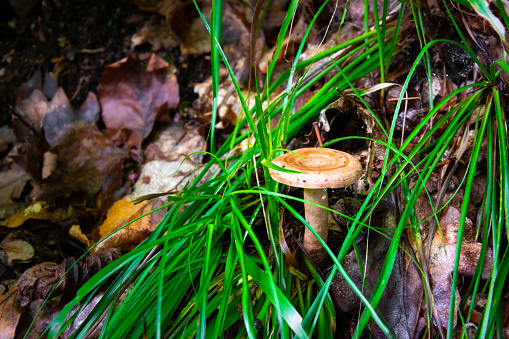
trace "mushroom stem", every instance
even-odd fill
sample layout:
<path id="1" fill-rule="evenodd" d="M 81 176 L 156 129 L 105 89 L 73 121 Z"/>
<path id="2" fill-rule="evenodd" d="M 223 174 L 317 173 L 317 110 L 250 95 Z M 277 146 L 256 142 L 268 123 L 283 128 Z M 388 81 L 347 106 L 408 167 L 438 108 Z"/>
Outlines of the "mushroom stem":
<path id="1" fill-rule="evenodd" d="M 328 230 L 328 211 L 325 209 L 311 204 L 305 203 L 305 219 L 323 240 L 325 242 L 327 242 Z M 314 262 L 318 264 L 325 262 L 326 256 L 326 251 L 320 242 L 307 227 L 305 230 L 303 244 L 304 248 Z M 321 206 L 328 207 L 328 196 L 327 189 L 316 189 L 304 188 L 304 200 L 314 203 Z"/>

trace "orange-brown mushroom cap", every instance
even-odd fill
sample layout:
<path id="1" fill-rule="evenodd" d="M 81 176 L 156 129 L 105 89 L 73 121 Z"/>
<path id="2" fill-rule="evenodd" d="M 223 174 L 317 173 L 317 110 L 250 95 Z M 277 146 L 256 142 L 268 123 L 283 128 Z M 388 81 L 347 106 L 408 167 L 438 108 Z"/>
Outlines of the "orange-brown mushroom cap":
<path id="1" fill-rule="evenodd" d="M 278 171 L 273 169 L 269 169 L 270 174 L 273 179 L 281 183 L 295 187 L 316 189 L 323 188 L 337 188 L 347 186 L 358 181 L 362 173 L 362 168 L 360 162 L 350 154 L 336 150 L 327 148 L 303 148 L 292 151 L 295 153 L 287 153 L 272 160 L 273 164 L 286 169 L 300 172 L 302 173 L 289 173 Z"/>

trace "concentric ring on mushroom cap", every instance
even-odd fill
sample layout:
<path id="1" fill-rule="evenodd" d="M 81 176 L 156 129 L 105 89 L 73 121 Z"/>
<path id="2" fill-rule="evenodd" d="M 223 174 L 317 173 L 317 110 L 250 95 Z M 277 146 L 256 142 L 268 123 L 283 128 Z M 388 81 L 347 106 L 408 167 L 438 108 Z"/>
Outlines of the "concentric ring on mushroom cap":
<path id="1" fill-rule="evenodd" d="M 295 187 L 306 188 L 337 188 L 347 186 L 359 180 L 362 173 L 362 168 L 360 162 L 350 154 L 332 149 L 326 148 L 303 148 L 293 151 L 300 156 L 291 153 L 287 153 L 272 160 L 275 165 L 290 170 L 302 172 L 303 173 L 287 173 L 279 171 L 273 169 L 269 169 L 270 174 L 273 179 L 281 183 Z"/>

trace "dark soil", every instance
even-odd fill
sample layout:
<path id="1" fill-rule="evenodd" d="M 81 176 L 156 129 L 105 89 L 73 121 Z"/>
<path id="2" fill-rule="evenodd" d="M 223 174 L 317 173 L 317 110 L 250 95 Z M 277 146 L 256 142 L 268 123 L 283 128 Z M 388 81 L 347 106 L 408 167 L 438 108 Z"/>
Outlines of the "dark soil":
<path id="1" fill-rule="evenodd" d="M 84 100 L 89 91 L 95 92 L 104 66 L 119 60 L 132 52 L 143 52 L 151 47 L 142 45 L 134 50 L 131 46 L 131 35 L 137 31 L 152 14 L 144 13 L 139 10 L 132 0 L 113 1 L 81 0 L 66 1 L 52 0 L 37 1 L 26 17 L 20 17 L 7 0 L 0 0 L 0 125 L 10 123 L 11 108 L 15 102 L 19 86 L 31 77 L 35 71 L 50 72 L 57 78 L 59 86 L 63 87 L 73 105 L 77 106 Z M 26 8 L 28 0 L 10 0 L 15 6 L 18 1 Z"/>

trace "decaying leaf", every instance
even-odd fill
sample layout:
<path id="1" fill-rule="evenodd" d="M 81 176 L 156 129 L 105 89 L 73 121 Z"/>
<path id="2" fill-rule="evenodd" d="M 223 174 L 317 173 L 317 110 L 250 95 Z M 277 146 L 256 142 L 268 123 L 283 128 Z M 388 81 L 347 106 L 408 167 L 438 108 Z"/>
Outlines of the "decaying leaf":
<path id="1" fill-rule="evenodd" d="M 54 287 L 61 277 L 65 277 L 60 282 L 53 292 L 52 298 L 63 294 L 69 296 L 73 294 L 78 288 L 103 267 L 120 257 L 121 253 L 119 249 L 114 248 L 101 250 L 89 255 L 79 262 L 74 267 L 75 259 L 70 257 L 59 264 L 51 262 L 47 262 L 36 265 L 26 270 L 19 278 L 16 284 L 21 296 L 20 306 L 24 307 L 28 306 L 31 302 L 46 298 L 48 294 Z M 68 273 L 64 276 L 64 273 L 69 269 Z"/>
<path id="2" fill-rule="evenodd" d="M 72 225 L 69 231 L 69 235 L 76 239 L 87 246 L 87 248 L 90 247 L 90 242 L 88 238 L 85 234 L 83 234 L 81 230 L 80 225 Z"/>
<path id="3" fill-rule="evenodd" d="M 415 267 L 403 260 L 402 253 L 398 252 L 395 263 L 384 293 L 377 307 L 387 323 L 394 332 L 397 338 L 412 338 L 416 325 L 420 308 L 420 295 L 422 295 L 422 285 L 419 279 L 419 274 Z M 368 299 L 378 281 L 391 239 L 370 230 L 370 236 L 358 243 L 359 253 L 362 267 L 365 273 L 364 278 L 361 272 L 355 251 L 348 254 L 342 262 L 344 268 L 349 276 Z M 360 300 L 341 274 L 337 273 L 334 277 L 331 285 L 330 292 L 336 306 L 343 312 L 348 312 L 360 308 Z M 396 211 L 394 202 L 392 198 L 385 198 L 375 210 L 371 219 L 373 226 L 383 229 L 394 229 L 396 224 Z M 372 330 L 374 338 L 382 338 L 386 337 L 376 325 Z M 391 236 L 394 231 L 384 231 L 385 235 Z"/>
<path id="4" fill-rule="evenodd" d="M 0 242 L 0 259 L 7 265 L 12 265 L 13 262 L 26 262 L 30 261 L 33 257 L 35 252 L 34 249 L 30 243 L 16 236 L 15 232 L 12 232 Z"/>
<path id="5" fill-rule="evenodd" d="M 90 125 L 84 122 L 77 122 L 73 124 L 73 130 L 69 130 L 66 136 L 66 143 L 51 151 L 57 153 L 57 165 L 48 178 L 37 188 L 36 195 L 37 199 L 53 199 L 59 196 L 67 196 L 74 192 L 80 192 L 90 197 L 98 193 L 105 182 L 107 177 L 114 171 L 121 171 L 122 167 L 122 160 L 128 155 L 128 150 L 116 147 L 113 142 L 104 136 L 95 125 Z"/>
<path id="6" fill-rule="evenodd" d="M 20 198 L 21 194 L 30 178 L 25 171 L 15 164 L 13 164 L 11 168 L 0 173 L 0 218 L 5 218 L 10 216 L 20 207 L 20 203 L 16 202 L 16 199 Z"/>
<path id="7" fill-rule="evenodd" d="M 14 143 L 16 139 L 12 129 L 8 126 L 3 126 L 1 127 L 0 128 L 0 152 L 7 150 L 10 144 Z"/>
<path id="8" fill-rule="evenodd" d="M 147 71 L 138 60 L 126 58 L 105 68 L 98 87 L 98 94 L 101 103 L 103 120 L 107 128 L 115 131 L 115 139 L 117 143 L 123 143 L 129 147 L 141 148 L 141 143 L 150 133 L 158 117 L 168 109 L 176 107 L 179 101 L 179 90 L 176 77 L 172 72 L 172 68 L 168 66 L 156 69 L 152 71 Z M 125 135 L 119 134 L 123 129 Z M 166 64 L 163 59 L 160 64 Z"/>
<path id="9" fill-rule="evenodd" d="M 452 284 L 451 278 L 454 267 L 454 260 L 456 253 L 456 246 L 459 226 L 461 215 L 459 211 L 453 207 L 449 207 L 445 213 L 439 220 L 442 236 L 439 229 L 436 230 L 432 243 L 429 263 L 433 297 L 443 326 L 447 326 L 451 293 L 453 288 L 456 289 L 455 307 L 454 316 L 454 326 L 457 322 L 457 313 L 461 299 L 459 291 Z M 479 260 L 481 249 L 481 244 L 475 241 L 475 234 L 472 221 L 467 218 L 465 224 L 463 241 L 461 248 L 460 260 L 458 268 L 458 273 L 466 276 L 473 276 Z M 493 263 L 493 253 L 491 249 L 487 248 L 483 259 L 482 278 L 487 279 L 490 275 Z"/>
<path id="10" fill-rule="evenodd" d="M 162 131 L 158 131 L 155 136 L 156 140 L 145 147 L 145 152 L 146 161 L 149 162 L 154 160 L 179 161 L 190 155 L 189 159 L 196 163 L 201 163 L 203 157 L 203 153 L 190 154 L 192 153 L 204 150 L 205 146 L 205 138 L 193 131 L 185 128 L 184 126 L 172 125 L 166 128 Z"/>
<path id="11" fill-rule="evenodd" d="M 46 262 L 34 266 L 26 270 L 20 277 L 17 282 L 17 286 L 21 296 L 21 301 L 20 303 L 21 307 L 26 307 L 32 300 L 41 299 L 45 299 L 48 294 L 66 270 L 59 269 L 59 264 L 51 262 Z"/>
<path id="12" fill-rule="evenodd" d="M 94 231 L 93 236 L 96 242 L 104 238 L 121 227 L 145 214 L 155 210 L 157 208 L 162 206 L 162 203 L 158 198 L 151 201 L 144 201 L 136 205 L 130 201 L 122 200 L 117 201 L 110 209 L 107 214 L 107 218 L 101 226 Z M 133 248 L 147 237 L 151 233 L 166 214 L 166 210 L 162 209 L 138 220 L 123 228 L 100 243 L 95 247 L 95 251 L 107 248 L 120 248 L 124 250 L 129 250 Z"/>
<path id="13" fill-rule="evenodd" d="M 15 283 L 11 283 L 8 287 L 9 290 L 2 295 L 0 295 L 0 339 L 11 339 L 15 337 L 16 328 L 20 317 L 25 310 L 20 305 L 20 297 Z"/>
<path id="14" fill-rule="evenodd" d="M 54 94 L 53 91 L 48 91 L 46 96 L 38 81 L 38 73 L 19 91 L 16 109 L 22 119 L 33 127 L 35 131 L 44 130 L 44 134 L 50 146 L 54 146 L 58 145 L 65 140 L 65 136 L 73 123 L 77 121 L 85 121 L 90 124 L 94 123 L 98 120 L 100 109 L 98 101 L 96 97 L 93 93 L 89 93 L 86 100 L 78 110 L 73 109 L 65 93 L 62 88 L 58 88 Z M 13 123 L 14 129 L 19 140 L 20 139 L 31 134 L 28 127 L 19 122 Z M 51 94 L 50 101 L 45 97 Z M 48 82 L 50 78 L 46 77 L 45 82 Z"/>
<path id="15" fill-rule="evenodd" d="M 55 209 L 47 203 L 42 201 L 35 201 L 30 205 L 23 210 L 20 211 L 1 223 L 4 226 L 11 228 L 19 227 L 20 226 L 27 221 L 31 219 L 42 220 L 50 221 L 57 224 L 72 217 L 74 213 L 72 206 L 70 206 L 66 209 Z"/>

